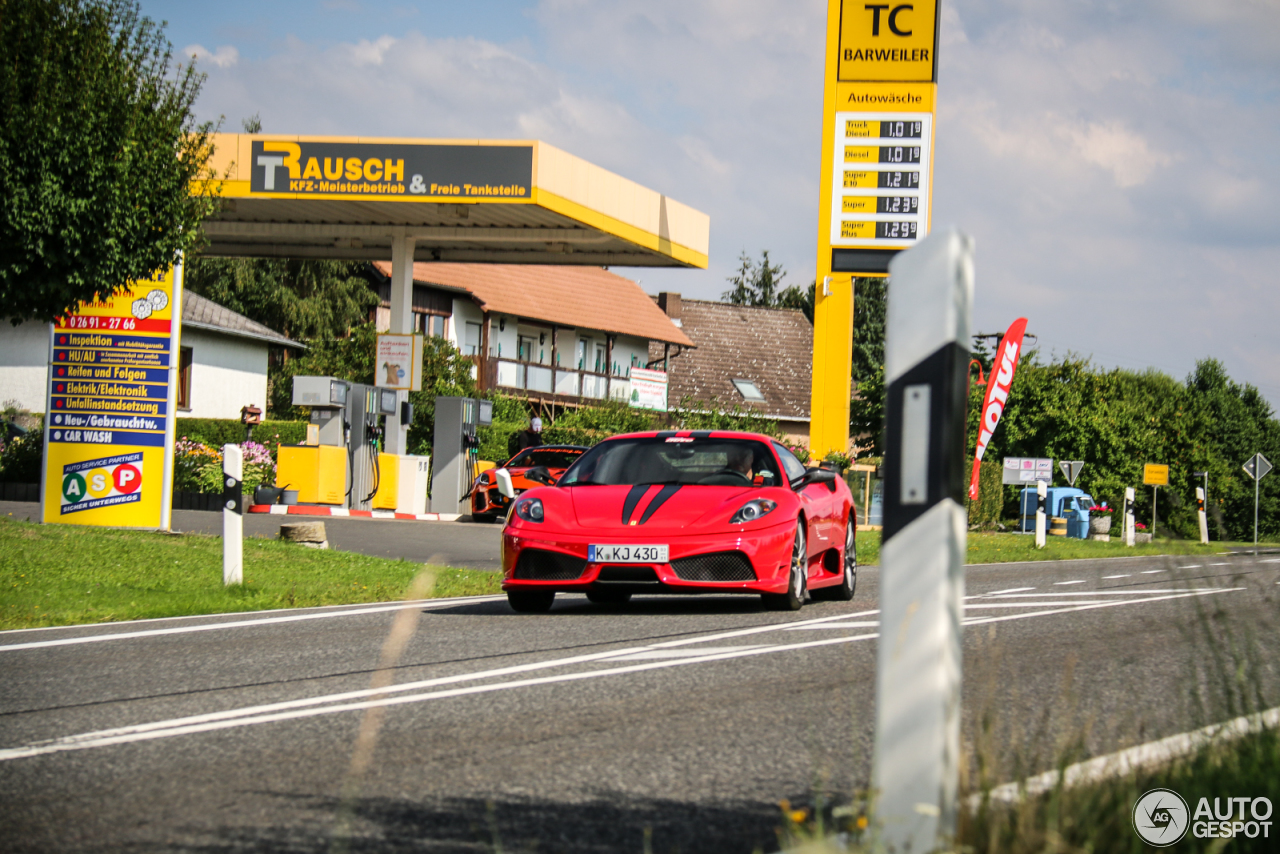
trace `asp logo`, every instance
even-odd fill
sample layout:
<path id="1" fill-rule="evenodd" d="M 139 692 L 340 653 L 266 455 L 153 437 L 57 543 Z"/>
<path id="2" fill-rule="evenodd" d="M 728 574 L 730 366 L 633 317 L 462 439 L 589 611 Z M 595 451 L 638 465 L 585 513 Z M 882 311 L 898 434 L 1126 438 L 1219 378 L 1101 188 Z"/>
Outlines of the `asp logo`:
<path id="1" fill-rule="evenodd" d="M 139 502 L 142 496 L 143 470 L 143 453 L 128 454 L 65 465 L 61 487 L 61 515 L 109 506 Z"/>

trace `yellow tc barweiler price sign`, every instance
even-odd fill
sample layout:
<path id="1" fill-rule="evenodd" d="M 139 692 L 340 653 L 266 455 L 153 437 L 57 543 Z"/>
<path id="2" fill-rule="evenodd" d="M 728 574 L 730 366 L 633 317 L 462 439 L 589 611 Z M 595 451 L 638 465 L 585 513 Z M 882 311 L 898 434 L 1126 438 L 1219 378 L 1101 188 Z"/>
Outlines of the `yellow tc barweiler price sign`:
<path id="1" fill-rule="evenodd" d="M 181 319 L 181 265 L 155 280 L 136 283 L 106 301 L 81 305 L 78 311 L 52 324 L 45 430 L 45 453 L 42 486 L 42 514 L 44 523 L 153 528 L 168 528 L 170 521 L 177 367 Z"/>
<path id="2" fill-rule="evenodd" d="M 829 0 L 826 38 L 819 216 L 810 447 L 820 457 L 831 450 L 847 454 L 853 301 L 851 278 L 857 276 L 885 276 L 892 256 L 924 238 L 930 231 L 935 114 L 939 0 L 875 3 L 858 0 Z"/>

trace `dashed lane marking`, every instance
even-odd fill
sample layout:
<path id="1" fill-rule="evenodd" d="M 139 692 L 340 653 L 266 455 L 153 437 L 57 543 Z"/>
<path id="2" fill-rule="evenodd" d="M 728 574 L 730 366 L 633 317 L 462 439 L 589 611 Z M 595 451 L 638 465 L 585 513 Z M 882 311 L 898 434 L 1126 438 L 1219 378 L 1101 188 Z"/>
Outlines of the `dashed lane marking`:
<path id="1" fill-rule="evenodd" d="M 1114 579 L 1119 579 L 1124 578 L 1131 577 L 1131 574 L 1121 574 L 1115 575 L 1103 576 L 1103 579 L 1109 580 Z"/>
<path id="2" fill-rule="evenodd" d="M 1151 570 L 1142 571 L 1142 574 L 1154 574 L 1163 572 L 1168 571 L 1163 569 L 1157 569 Z"/>
<path id="3" fill-rule="evenodd" d="M 1083 580 L 1070 580 L 1072 581 L 1056 582 L 1054 586 L 1063 586 L 1080 584 L 1087 583 Z"/>
<path id="4" fill-rule="evenodd" d="M 985 594 L 978 594 L 980 595 L 995 596 L 1004 594 L 1022 592 L 1034 590 L 1034 587 L 1022 587 L 1018 588 L 1013 588 L 1005 590 L 997 591 Z M 973 597 L 965 597 L 968 598 L 975 598 Z"/>

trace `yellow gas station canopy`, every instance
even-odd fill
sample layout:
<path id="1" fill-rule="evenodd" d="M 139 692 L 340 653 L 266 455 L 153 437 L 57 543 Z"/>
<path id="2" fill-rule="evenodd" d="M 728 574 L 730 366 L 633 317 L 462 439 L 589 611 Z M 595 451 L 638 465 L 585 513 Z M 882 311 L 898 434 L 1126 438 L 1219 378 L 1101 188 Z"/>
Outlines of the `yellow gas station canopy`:
<path id="1" fill-rule="evenodd" d="M 638 266 L 707 267 L 710 218 L 705 214 L 542 142 L 217 134 L 212 162 L 222 203 L 220 212 L 203 223 L 208 255 L 383 260 L 389 258 L 394 237 L 413 238 L 415 260 L 427 261 Z"/>

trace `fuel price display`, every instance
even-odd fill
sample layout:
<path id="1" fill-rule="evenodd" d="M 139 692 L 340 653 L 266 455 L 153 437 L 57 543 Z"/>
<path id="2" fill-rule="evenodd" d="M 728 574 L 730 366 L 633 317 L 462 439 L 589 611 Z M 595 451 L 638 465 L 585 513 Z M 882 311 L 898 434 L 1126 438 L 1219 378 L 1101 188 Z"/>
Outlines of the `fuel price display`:
<path id="1" fill-rule="evenodd" d="M 841 113 L 836 114 L 835 166 L 833 176 L 832 246 L 901 247 L 910 245 L 926 235 L 928 229 L 933 115 L 929 113 Z"/>

